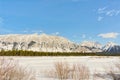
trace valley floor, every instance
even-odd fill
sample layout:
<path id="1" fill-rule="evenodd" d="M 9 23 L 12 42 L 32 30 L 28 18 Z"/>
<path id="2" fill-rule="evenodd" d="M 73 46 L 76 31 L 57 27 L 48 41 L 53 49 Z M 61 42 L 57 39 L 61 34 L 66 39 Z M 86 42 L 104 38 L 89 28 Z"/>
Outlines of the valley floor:
<path id="1" fill-rule="evenodd" d="M 78 56 L 72 57 L 74 56 L 68 57 L 45 57 L 47 56 L 43 57 L 45 56 L 41 57 L 20 57 L 16 56 L 18 57 L 3 57 L 6 58 L 10 58 L 15 60 L 19 60 L 18 61 L 20 64 L 21 65 L 26 67 L 27 65 L 28 69 L 34 70 L 32 71 L 36 71 L 36 76 L 37 80 L 56 80 L 58 79 L 48 78 L 45 76 L 45 71 L 46 71 L 53 68 L 54 67 L 54 63 L 57 62 L 68 62 L 70 65 L 75 64 L 83 64 L 87 66 L 88 66 L 88 67 L 90 70 L 91 75 L 90 77 L 91 79 L 89 80 L 112 80 L 108 78 L 97 78 L 96 76 L 96 79 L 93 79 L 93 74 L 97 73 L 98 72 L 102 74 L 104 74 L 105 70 L 106 69 L 110 67 L 116 68 L 114 66 L 114 64 L 119 61 L 120 61 L 120 56 L 116 57 L 111 57 L 113 56 L 108 57 L 100 56 L 84 56 L 76 57 Z"/>

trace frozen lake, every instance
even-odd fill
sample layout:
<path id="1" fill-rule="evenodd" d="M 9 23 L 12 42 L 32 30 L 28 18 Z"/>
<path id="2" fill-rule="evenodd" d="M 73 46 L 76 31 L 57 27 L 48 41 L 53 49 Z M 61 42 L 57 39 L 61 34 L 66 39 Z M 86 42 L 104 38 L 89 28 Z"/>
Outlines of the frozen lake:
<path id="1" fill-rule="evenodd" d="M 50 69 L 53 68 L 55 62 L 68 62 L 70 65 L 75 64 L 83 64 L 89 67 L 91 74 L 94 74 L 96 72 L 104 73 L 105 67 L 109 67 L 119 60 L 120 60 L 120 57 L 104 57 L 88 56 L 82 56 L 76 57 L 70 56 L 72 57 L 4 57 L 7 58 L 13 58 L 15 60 L 19 60 L 17 61 L 21 64 L 20 65 L 27 67 L 26 66 L 30 69 L 34 71 L 36 71 L 36 76 L 37 80 L 54 80 L 56 79 L 45 78 L 44 73 L 45 75 L 45 71 Z M 102 80 L 101 78 L 100 80 Z"/>

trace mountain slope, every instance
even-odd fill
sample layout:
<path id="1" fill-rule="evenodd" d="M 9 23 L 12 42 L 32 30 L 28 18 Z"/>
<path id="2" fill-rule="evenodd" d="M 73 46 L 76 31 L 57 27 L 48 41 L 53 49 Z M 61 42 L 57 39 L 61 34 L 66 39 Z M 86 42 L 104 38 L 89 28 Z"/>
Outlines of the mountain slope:
<path id="1" fill-rule="evenodd" d="M 83 41 L 83 42 L 79 44 L 72 42 L 69 40 L 65 38 L 60 36 L 56 36 L 44 34 L 39 34 L 41 35 L 35 34 L 11 34 L 9 35 L 0 35 L 0 50 L 29 50 L 33 51 L 48 52 L 84 52 L 82 53 L 89 52 L 107 52 L 116 53 L 120 52 L 120 46 L 114 43 L 110 42 L 108 43 L 103 47 L 100 43 L 91 41 Z"/>
<path id="2" fill-rule="evenodd" d="M 53 36 L 44 34 L 38 35 L 38 34 L 22 35 L 18 35 L 14 34 L 12 35 L 1 35 L 0 38 L 0 49 L 3 50 L 1 49 L 6 50 L 14 50 L 12 49 L 17 50 L 27 50 L 38 51 L 53 52 L 68 52 L 72 51 L 72 48 L 74 45 L 75 44 L 65 38 L 57 36 Z"/>
<path id="3" fill-rule="evenodd" d="M 102 52 L 101 47 L 102 49 L 102 45 L 100 43 L 91 41 L 84 41 L 80 44 L 83 48 L 84 47 L 88 48 L 91 52 Z"/>
<path id="4" fill-rule="evenodd" d="M 120 45 L 117 44 L 112 42 L 108 42 L 103 48 L 104 53 L 105 52 L 112 53 L 119 53 L 120 51 Z"/>

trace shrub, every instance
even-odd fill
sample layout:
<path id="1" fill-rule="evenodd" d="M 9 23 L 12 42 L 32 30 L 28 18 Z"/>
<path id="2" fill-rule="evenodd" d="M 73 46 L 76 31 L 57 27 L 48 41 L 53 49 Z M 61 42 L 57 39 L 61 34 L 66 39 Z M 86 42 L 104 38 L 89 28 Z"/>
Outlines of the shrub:
<path id="1" fill-rule="evenodd" d="M 81 64 L 75 65 L 75 63 L 72 67 L 72 71 L 70 75 L 72 78 L 72 79 L 77 80 L 89 80 L 90 75 L 90 71 L 89 71 L 88 67 L 87 67 L 84 65 Z"/>
<path id="2" fill-rule="evenodd" d="M 10 59 L 0 58 L 0 80 L 35 80 L 35 73 L 34 75 L 33 71 L 31 71 L 26 68 L 21 67 L 18 63 L 19 62 L 17 62 L 12 59 Z"/>
<path id="3" fill-rule="evenodd" d="M 107 75 L 109 76 L 114 80 L 120 80 L 120 62 L 116 63 L 115 62 L 115 67 L 111 67 L 107 72 L 106 70 Z"/>
<path id="4" fill-rule="evenodd" d="M 54 64 L 54 68 L 50 70 L 47 71 L 47 75 L 48 77 L 57 78 L 61 80 L 71 79 L 76 80 L 89 80 L 90 72 L 88 68 L 89 67 L 87 67 L 84 65 L 79 65 L 81 64 L 78 65 L 74 64 L 71 66 L 66 62 L 57 62 L 55 63 Z"/>
<path id="5" fill-rule="evenodd" d="M 114 66 L 109 66 L 109 68 L 105 68 L 105 74 L 96 73 L 94 76 L 94 77 L 98 77 L 106 79 L 104 78 L 110 78 L 110 80 L 112 79 L 113 80 L 120 80 L 120 61 L 118 61 L 118 62 L 113 65 Z"/>

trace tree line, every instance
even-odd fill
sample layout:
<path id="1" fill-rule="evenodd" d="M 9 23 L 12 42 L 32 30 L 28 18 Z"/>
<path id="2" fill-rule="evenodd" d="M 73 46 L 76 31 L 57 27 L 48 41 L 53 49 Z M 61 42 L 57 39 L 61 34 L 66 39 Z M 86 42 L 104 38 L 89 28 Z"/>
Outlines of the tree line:
<path id="1" fill-rule="evenodd" d="M 120 54 L 118 53 L 103 53 L 105 52 L 99 53 L 88 53 L 74 52 L 41 52 L 29 51 L 21 50 L 17 50 L 7 51 L 1 50 L 0 52 L 0 56 L 120 56 Z"/>

